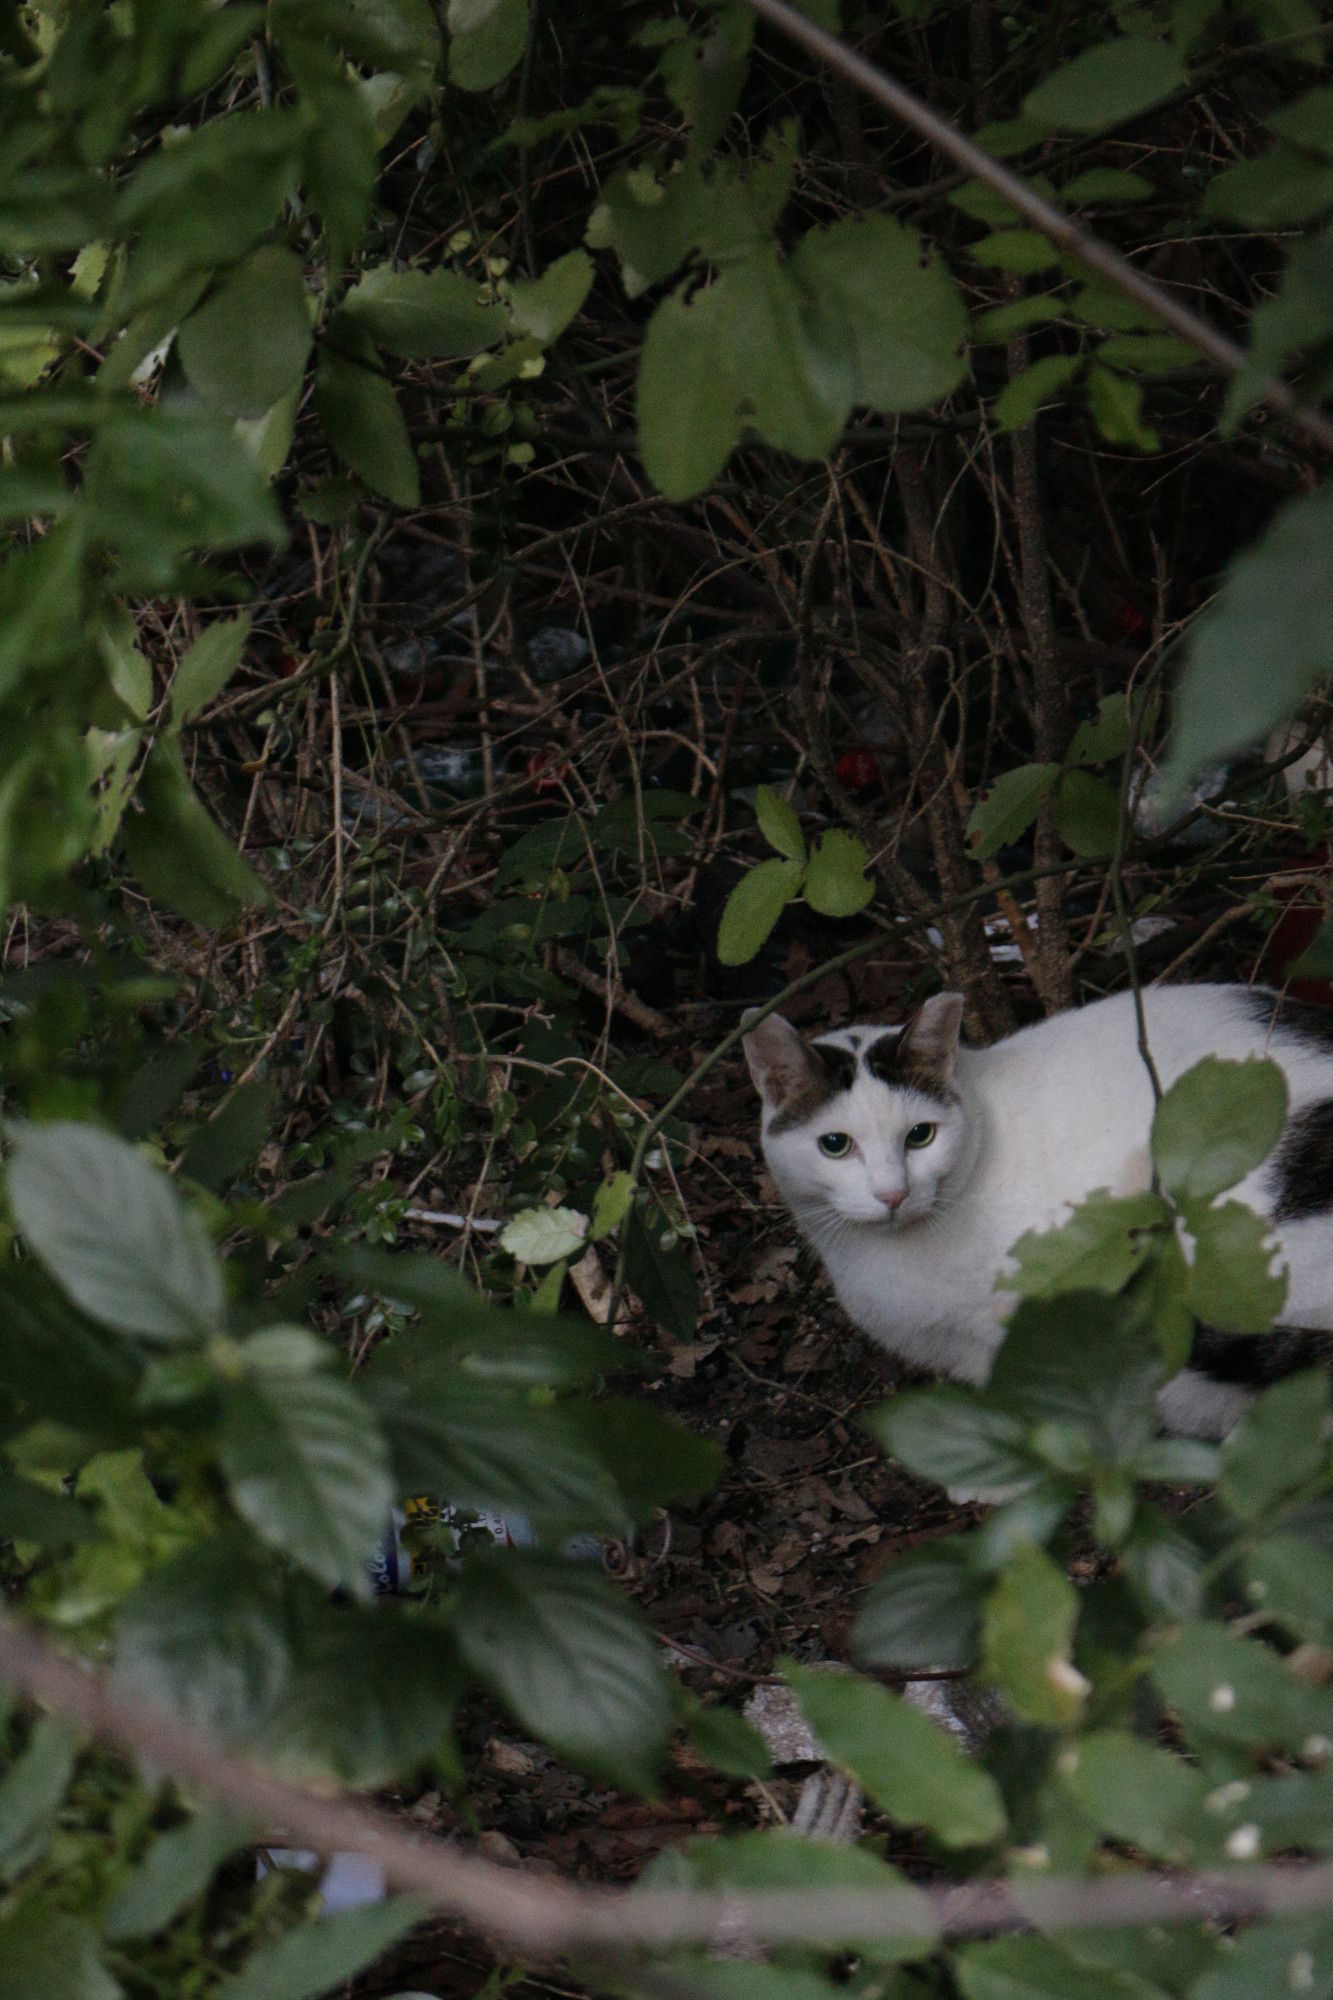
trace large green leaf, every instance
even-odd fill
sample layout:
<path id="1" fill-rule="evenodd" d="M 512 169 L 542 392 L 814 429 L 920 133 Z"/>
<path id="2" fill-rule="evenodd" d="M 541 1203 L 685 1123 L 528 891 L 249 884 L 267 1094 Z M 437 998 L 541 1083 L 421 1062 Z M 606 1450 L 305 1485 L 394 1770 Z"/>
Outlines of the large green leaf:
<path id="1" fill-rule="evenodd" d="M 1269 1330 L 1282 1309 L 1288 1289 L 1285 1267 L 1273 1272 L 1274 1244 L 1269 1221 L 1237 1200 L 1214 1205 L 1195 1203 L 1185 1205 L 1185 1223 L 1194 1239 L 1194 1258 L 1189 1272 L 1188 1299 L 1191 1310 L 1204 1325 L 1236 1335 L 1261 1334 Z"/>
<path id="2" fill-rule="evenodd" d="M 1106 1466 L 1125 1463 L 1141 1448 L 1156 1428 L 1155 1395 L 1163 1380 L 1163 1369 L 1154 1333 L 1140 1324 L 1131 1303 L 1096 1292 L 1065 1292 L 1048 1299 L 1024 1299 L 1016 1309 L 991 1368 L 987 1394 L 994 1406 L 1030 1427 L 1058 1425 L 1080 1432 L 1095 1461 Z"/>
<path id="3" fill-rule="evenodd" d="M 582 1567 L 509 1553 L 468 1563 L 454 1605 L 455 1639 L 464 1661 L 506 1704 L 522 1724 L 572 1761 L 638 1789 L 652 1785 L 671 1728 L 671 1710 L 667 1686 L 652 1637 L 627 1602 L 605 1578 Z"/>
<path id="4" fill-rule="evenodd" d="M 972 1666 L 977 1656 L 986 1579 L 971 1564 L 957 1535 L 897 1558 L 869 1588 L 858 1611 L 852 1637 L 853 1654 L 865 1664 L 906 1668 L 955 1668 Z"/>
<path id="5" fill-rule="evenodd" d="M 1247 1523 L 1261 1522 L 1277 1507 L 1315 1479 L 1323 1469 L 1326 1453 L 1325 1441 L 1330 1405 L 1330 1386 L 1323 1368 L 1303 1371 L 1269 1387 L 1251 1406 L 1223 1445 L 1219 1495 L 1234 1514 Z"/>
<path id="6" fill-rule="evenodd" d="M 123 824 L 124 849 L 131 868 L 149 894 L 206 929 L 232 921 L 244 907 L 266 903 L 269 892 L 248 861 L 232 845 L 209 814 L 189 780 L 175 739 L 159 737 L 140 776 L 140 799 L 143 811 L 129 814 Z"/>
<path id="7" fill-rule="evenodd" d="M 786 906 L 800 891 L 804 873 L 802 862 L 773 857 L 750 868 L 732 890 L 723 911 L 718 933 L 717 956 L 724 965 L 743 964 L 754 958 L 765 943 Z"/>
<path id="8" fill-rule="evenodd" d="M 1270 1647 L 1233 1633 L 1222 1626 L 1199 1620 L 1185 1625 L 1153 1650 L 1150 1669 L 1163 1696 L 1177 1714 L 1188 1741 L 1194 1746 L 1231 1745 L 1252 1755 L 1268 1746 L 1296 1752 L 1312 1736 L 1333 1738 L 1333 1691 L 1305 1686 Z"/>
<path id="9" fill-rule="evenodd" d="M 1152 1139 L 1153 1160 L 1165 1190 L 1179 1201 L 1208 1201 L 1233 1186 L 1264 1161 L 1280 1135 L 1286 1114 L 1287 1093 L 1284 1075 L 1276 1063 L 1263 1057 L 1234 1061 L 1208 1056 L 1181 1075 L 1163 1096 L 1154 1116 Z"/>
<path id="10" fill-rule="evenodd" d="M 1218 597 L 1194 624 L 1187 667 L 1179 685 L 1165 786 L 1177 797 L 1202 769 L 1260 740 L 1333 671 L 1333 485 L 1325 485 L 1281 508 L 1260 540 L 1233 562 Z"/>
<path id="11" fill-rule="evenodd" d="M 370 1589 L 366 1566 L 387 1522 L 393 1498 L 387 1447 L 365 1399 L 346 1382 L 286 1351 L 281 1328 L 254 1335 L 242 1352 L 248 1375 L 229 1390 L 219 1440 L 219 1456 L 234 1504 L 260 1537 L 322 1582 L 363 1595 Z"/>
<path id="12" fill-rule="evenodd" d="M 89 1926 L 56 1906 L 51 1899 L 32 1897 L 0 1919 L 0 2000 L 122 2000 L 122 1989 L 108 1973 L 101 1960 L 97 1936 Z"/>
<path id="13" fill-rule="evenodd" d="M 838 222 L 828 229 L 808 231 L 790 258 L 791 275 L 812 301 L 814 319 L 832 350 L 847 349 L 853 366 L 855 400 L 885 414 L 926 408 L 950 392 L 967 372 L 962 350 L 968 320 L 959 290 L 943 263 L 927 257 L 916 232 L 885 216 L 867 216 Z"/>
<path id="14" fill-rule="evenodd" d="M 556 260 L 535 280 L 516 279 L 512 282 L 509 303 L 514 322 L 519 330 L 548 345 L 559 337 L 581 309 L 593 283 L 594 268 L 586 252 L 576 248 Z"/>
<path id="15" fill-rule="evenodd" d="M 106 1915 L 106 1934 L 113 1943 L 152 1935 L 164 1929 L 192 1901 L 205 1892 L 223 1861 L 252 1837 L 250 1828 L 230 1817 L 206 1806 L 183 1824 L 157 1837 L 116 1895 Z"/>
<path id="16" fill-rule="evenodd" d="M 253 1951 L 241 1972 L 217 1988 L 218 2000 L 318 2000 L 335 1988 L 344 1988 L 356 1975 L 399 1943 L 427 1912 L 425 1906 L 412 1898 L 395 1898 L 386 1902 L 350 1908 L 307 1922 Z"/>
<path id="17" fill-rule="evenodd" d="M 522 58 L 528 32 L 528 0 L 449 0 L 447 23 L 450 37 L 448 65 L 450 83 L 463 90 L 484 91 L 502 82 Z"/>
<path id="18" fill-rule="evenodd" d="M 1251 1546 L 1244 1559 L 1246 1597 L 1271 1625 L 1291 1635 L 1297 1641 L 1322 1648 L 1333 1646 L 1333 1556 L 1299 1535 L 1273 1535 Z M 1329 1837 L 1333 1840 L 1333 1817 L 1329 1823 Z"/>
<path id="19" fill-rule="evenodd" d="M 643 463 L 654 485 L 670 500 L 684 500 L 705 489 L 721 471 L 741 436 L 740 392 L 728 344 L 730 303 L 729 292 L 720 280 L 687 295 L 684 288 L 658 303 L 643 342 L 637 385 L 637 427 Z"/>
<path id="20" fill-rule="evenodd" d="M 908 1392 L 872 1409 L 862 1421 L 893 1455 L 919 1476 L 947 1485 L 998 1487 L 1035 1482 L 1042 1468 L 1028 1447 L 1028 1426 L 1021 1418 L 991 1405 L 981 1393 L 950 1385 Z"/>
<path id="21" fill-rule="evenodd" d="M 291 251 L 275 245 L 264 245 L 227 276 L 185 320 L 177 336 L 178 351 L 187 375 L 204 400 L 234 417 L 257 418 L 301 383 L 313 336 L 301 261 Z"/>
<path id="22" fill-rule="evenodd" d="M 254 543 L 280 544 L 284 537 L 282 522 L 267 482 L 228 420 L 197 412 L 157 406 L 120 414 L 101 426 L 85 461 L 84 500 L 89 531 L 115 549 L 120 561 L 124 588 L 151 595 L 170 589 L 177 580 L 181 558 L 196 549 L 228 550 Z"/>
<path id="23" fill-rule="evenodd" d="M 1186 1861 L 1193 1851 L 1209 1785 L 1199 1772 L 1180 1758 L 1124 1731 L 1102 1730 L 1088 1735 L 1061 1758 L 1060 1769 L 1063 1785 L 1104 1835 L 1140 1848 L 1157 1859 L 1178 1863 Z"/>
<path id="24" fill-rule="evenodd" d="M 1116 1198 L 1100 1188 L 1085 1198 L 1062 1224 L 1053 1229 L 1025 1233 L 1010 1251 L 1017 1270 L 1000 1278 L 1000 1285 L 1031 1297 L 1048 1298 L 1075 1290 L 1120 1291 L 1140 1268 L 1159 1235 L 1171 1224 L 1171 1212 L 1165 1201 L 1150 1192 Z"/>
<path id="25" fill-rule="evenodd" d="M 220 1270 L 200 1220 L 181 1201 L 165 1176 L 151 1168 L 132 1145 L 100 1129 L 61 1121 L 43 1126 L 25 1125 L 16 1132 L 8 1180 L 10 1200 L 20 1228 L 37 1256 L 73 1301 L 95 1320 L 160 1344 L 204 1339 L 217 1325 L 224 1305 Z"/>
<path id="26" fill-rule="evenodd" d="M 38 1718 L 22 1751 L 0 1779 L 0 1874 L 8 1881 L 24 1872 L 43 1852 L 73 1771 L 75 1744 L 68 1727 L 50 1717 Z"/>
<path id="27" fill-rule="evenodd" d="M 451 269 L 396 270 L 388 263 L 373 266 L 348 293 L 341 308 L 348 320 L 389 352 L 411 360 L 466 358 L 496 345 L 506 335 L 505 315 L 479 298 L 477 284 Z"/>
<path id="28" fill-rule="evenodd" d="M 1091 132 L 1135 116 L 1186 84 L 1187 72 L 1172 44 L 1137 35 L 1129 35 L 1093 47 L 1052 73 L 1026 97 L 1023 109 L 1028 116 L 1064 129 Z"/>
<path id="29" fill-rule="evenodd" d="M 985 1845 L 1002 1838 L 1006 1822 L 1004 1806 L 993 1778 L 965 1754 L 958 1742 L 905 1699 L 876 1684 L 843 1674 L 800 1668 L 788 1663 L 783 1669 L 806 1716 L 831 1760 L 847 1770 L 881 1809 L 899 1824 L 923 1826 L 947 1847 Z"/>
<path id="30" fill-rule="evenodd" d="M 250 616 L 244 613 L 235 619 L 214 621 L 189 648 L 173 677 L 170 693 L 172 721 L 178 726 L 188 723 L 218 695 L 239 664 L 250 630 Z"/>
<path id="31" fill-rule="evenodd" d="M 1333 1924 L 1325 1914 L 1299 1918 L 1280 1918 L 1257 1922 L 1226 1942 L 1231 1948 L 1219 1955 L 1216 1965 L 1189 1988 L 1189 2000 L 1260 2000 L 1260 1996 L 1277 1993 L 1283 1997 L 1298 1990 L 1313 2000 L 1324 2000 L 1333 1990 Z"/>
<path id="32" fill-rule="evenodd" d="M 267 1738 L 285 1766 L 303 1778 L 364 1788 L 404 1777 L 449 1750 L 450 1732 L 466 1679 L 449 1636 L 433 1619 L 381 1599 L 369 1605 L 326 1603 L 306 1608 L 291 1679 L 273 1717 Z"/>
<path id="33" fill-rule="evenodd" d="M 624 1240 L 626 1278 L 651 1318 L 678 1341 L 686 1341 L 693 1335 L 698 1317 L 698 1292 L 687 1241 L 674 1235 L 667 1218 L 655 1206 L 645 1210 L 635 1207 L 626 1218 Z"/>
<path id="34" fill-rule="evenodd" d="M 1070 1656 L 1078 1613 L 1078 1597 L 1060 1566 L 1040 1548 L 1020 1547 L 1011 1557 L 986 1600 L 983 1617 L 983 1674 L 1002 1692 L 1010 1708 L 1029 1722 L 1063 1728 L 1079 1720 L 1090 1686 L 1073 1667 Z"/>
<path id="35" fill-rule="evenodd" d="M 416 458 L 394 389 L 384 374 L 373 342 L 353 319 L 343 313 L 335 319 L 319 352 L 315 381 L 315 405 L 323 429 L 336 454 L 376 492 L 400 507 L 414 507 L 420 502 L 420 484 Z"/>
<path id="36" fill-rule="evenodd" d="M 1065 1952 L 1056 1941 L 1039 1935 L 1026 1935 L 966 1946 L 957 1953 L 954 1970 L 964 2000 L 1168 2000 L 1164 1990 L 1133 1974 L 1121 1972 L 1102 1965 L 1086 1965 Z"/>

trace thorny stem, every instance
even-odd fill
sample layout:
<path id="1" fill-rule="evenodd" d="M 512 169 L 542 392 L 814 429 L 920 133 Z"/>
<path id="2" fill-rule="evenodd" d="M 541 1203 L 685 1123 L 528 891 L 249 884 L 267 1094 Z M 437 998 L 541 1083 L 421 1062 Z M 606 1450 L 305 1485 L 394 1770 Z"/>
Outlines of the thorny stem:
<path id="1" fill-rule="evenodd" d="M 927 139 L 958 166 L 996 191 L 1056 246 L 1151 312 L 1228 375 L 1238 374 L 1248 361 L 1244 349 L 1136 268 L 1126 258 L 1059 209 L 896 80 L 784 0 L 746 0 L 756 14 L 858 86 L 901 121 Z M 1333 452 L 1333 421 L 1301 401 L 1288 384 L 1269 378 L 1259 396 L 1324 449 Z"/>

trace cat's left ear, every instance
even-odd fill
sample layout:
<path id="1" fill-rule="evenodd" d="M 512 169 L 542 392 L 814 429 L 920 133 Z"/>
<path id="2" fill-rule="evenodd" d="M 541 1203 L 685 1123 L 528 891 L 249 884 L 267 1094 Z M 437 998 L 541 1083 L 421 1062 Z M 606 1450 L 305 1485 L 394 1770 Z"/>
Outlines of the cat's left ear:
<path id="1" fill-rule="evenodd" d="M 898 1060 L 926 1072 L 944 1085 L 951 1084 L 958 1049 L 964 1002 L 961 994 L 949 992 L 936 995 L 925 1001 L 904 1028 L 898 1047 Z"/>
<path id="2" fill-rule="evenodd" d="M 769 1014 L 744 1036 L 743 1047 L 751 1076 L 765 1103 L 779 1109 L 811 1080 L 815 1068 L 810 1051 L 795 1027 L 781 1015 Z M 747 1022 L 753 1014 L 744 1017 Z"/>

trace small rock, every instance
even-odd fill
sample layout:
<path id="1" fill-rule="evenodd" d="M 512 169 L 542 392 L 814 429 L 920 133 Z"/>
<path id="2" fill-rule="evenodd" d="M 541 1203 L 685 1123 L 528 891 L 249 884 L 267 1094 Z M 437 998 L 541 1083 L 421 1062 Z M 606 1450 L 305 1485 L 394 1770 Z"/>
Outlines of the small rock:
<path id="1" fill-rule="evenodd" d="M 508 1837 L 498 1830 L 489 1829 L 481 1832 L 477 1838 L 476 1851 L 483 1858 L 505 1866 L 520 1866 L 523 1858 L 520 1851 Z"/>
<path id="2" fill-rule="evenodd" d="M 527 641 L 527 654 L 534 677 L 539 681 L 551 681 L 571 672 L 586 662 L 591 650 L 586 637 L 572 628 L 552 625 L 542 628 L 530 635 Z"/>
<path id="3" fill-rule="evenodd" d="M 485 1745 L 485 1757 L 492 1768 L 504 1775 L 518 1777 L 531 1777 L 535 1769 L 533 1761 L 523 1750 L 494 1736 Z"/>

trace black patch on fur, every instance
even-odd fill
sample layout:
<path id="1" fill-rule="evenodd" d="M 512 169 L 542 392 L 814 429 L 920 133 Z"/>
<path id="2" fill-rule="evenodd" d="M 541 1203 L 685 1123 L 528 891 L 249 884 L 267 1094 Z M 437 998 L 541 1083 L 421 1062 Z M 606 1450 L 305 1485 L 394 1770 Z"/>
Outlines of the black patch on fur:
<path id="1" fill-rule="evenodd" d="M 811 1051 L 823 1069 L 834 1091 L 840 1092 L 851 1088 L 855 1081 L 858 1061 L 852 1051 L 844 1047 L 816 1042 L 811 1045 Z"/>
<path id="2" fill-rule="evenodd" d="M 901 1032 L 884 1034 L 873 1042 L 861 1059 L 872 1075 L 894 1088 L 911 1089 L 948 1107 L 957 1103 L 957 1095 L 934 1068 L 913 1057 L 913 1052 Z"/>
<path id="3" fill-rule="evenodd" d="M 1274 1218 L 1277 1222 L 1300 1219 L 1333 1209 L 1333 1097 L 1307 1106 L 1290 1117 L 1273 1156 Z"/>
<path id="4" fill-rule="evenodd" d="M 847 1042 L 852 1051 L 857 1051 L 861 1048 L 862 1036 L 858 1033 L 854 1033 L 849 1031 L 847 1034 Z"/>
<path id="5" fill-rule="evenodd" d="M 806 1045 L 812 1064 L 810 1078 L 778 1111 L 768 1129 L 772 1137 L 803 1125 L 815 1116 L 827 1102 L 851 1087 L 856 1078 L 857 1060 L 849 1049 L 812 1042 Z"/>
<path id="6" fill-rule="evenodd" d="M 1267 1334 L 1256 1336 L 1233 1336 L 1200 1326 L 1196 1331 L 1190 1354 L 1190 1367 L 1217 1382 L 1257 1390 L 1310 1366 L 1326 1363 L 1333 1348 L 1333 1336 L 1324 1331 L 1278 1326 Z"/>
<path id="7" fill-rule="evenodd" d="M 1328 1009 L 1290 998 L 1285 998 L 1270 988 L 1253 988 L 1247 994 L 1252 1019 L 1267 1032 L 1278 1029 L 1324 1047 L 1333 1049 L 1333 1009 Z"/>

